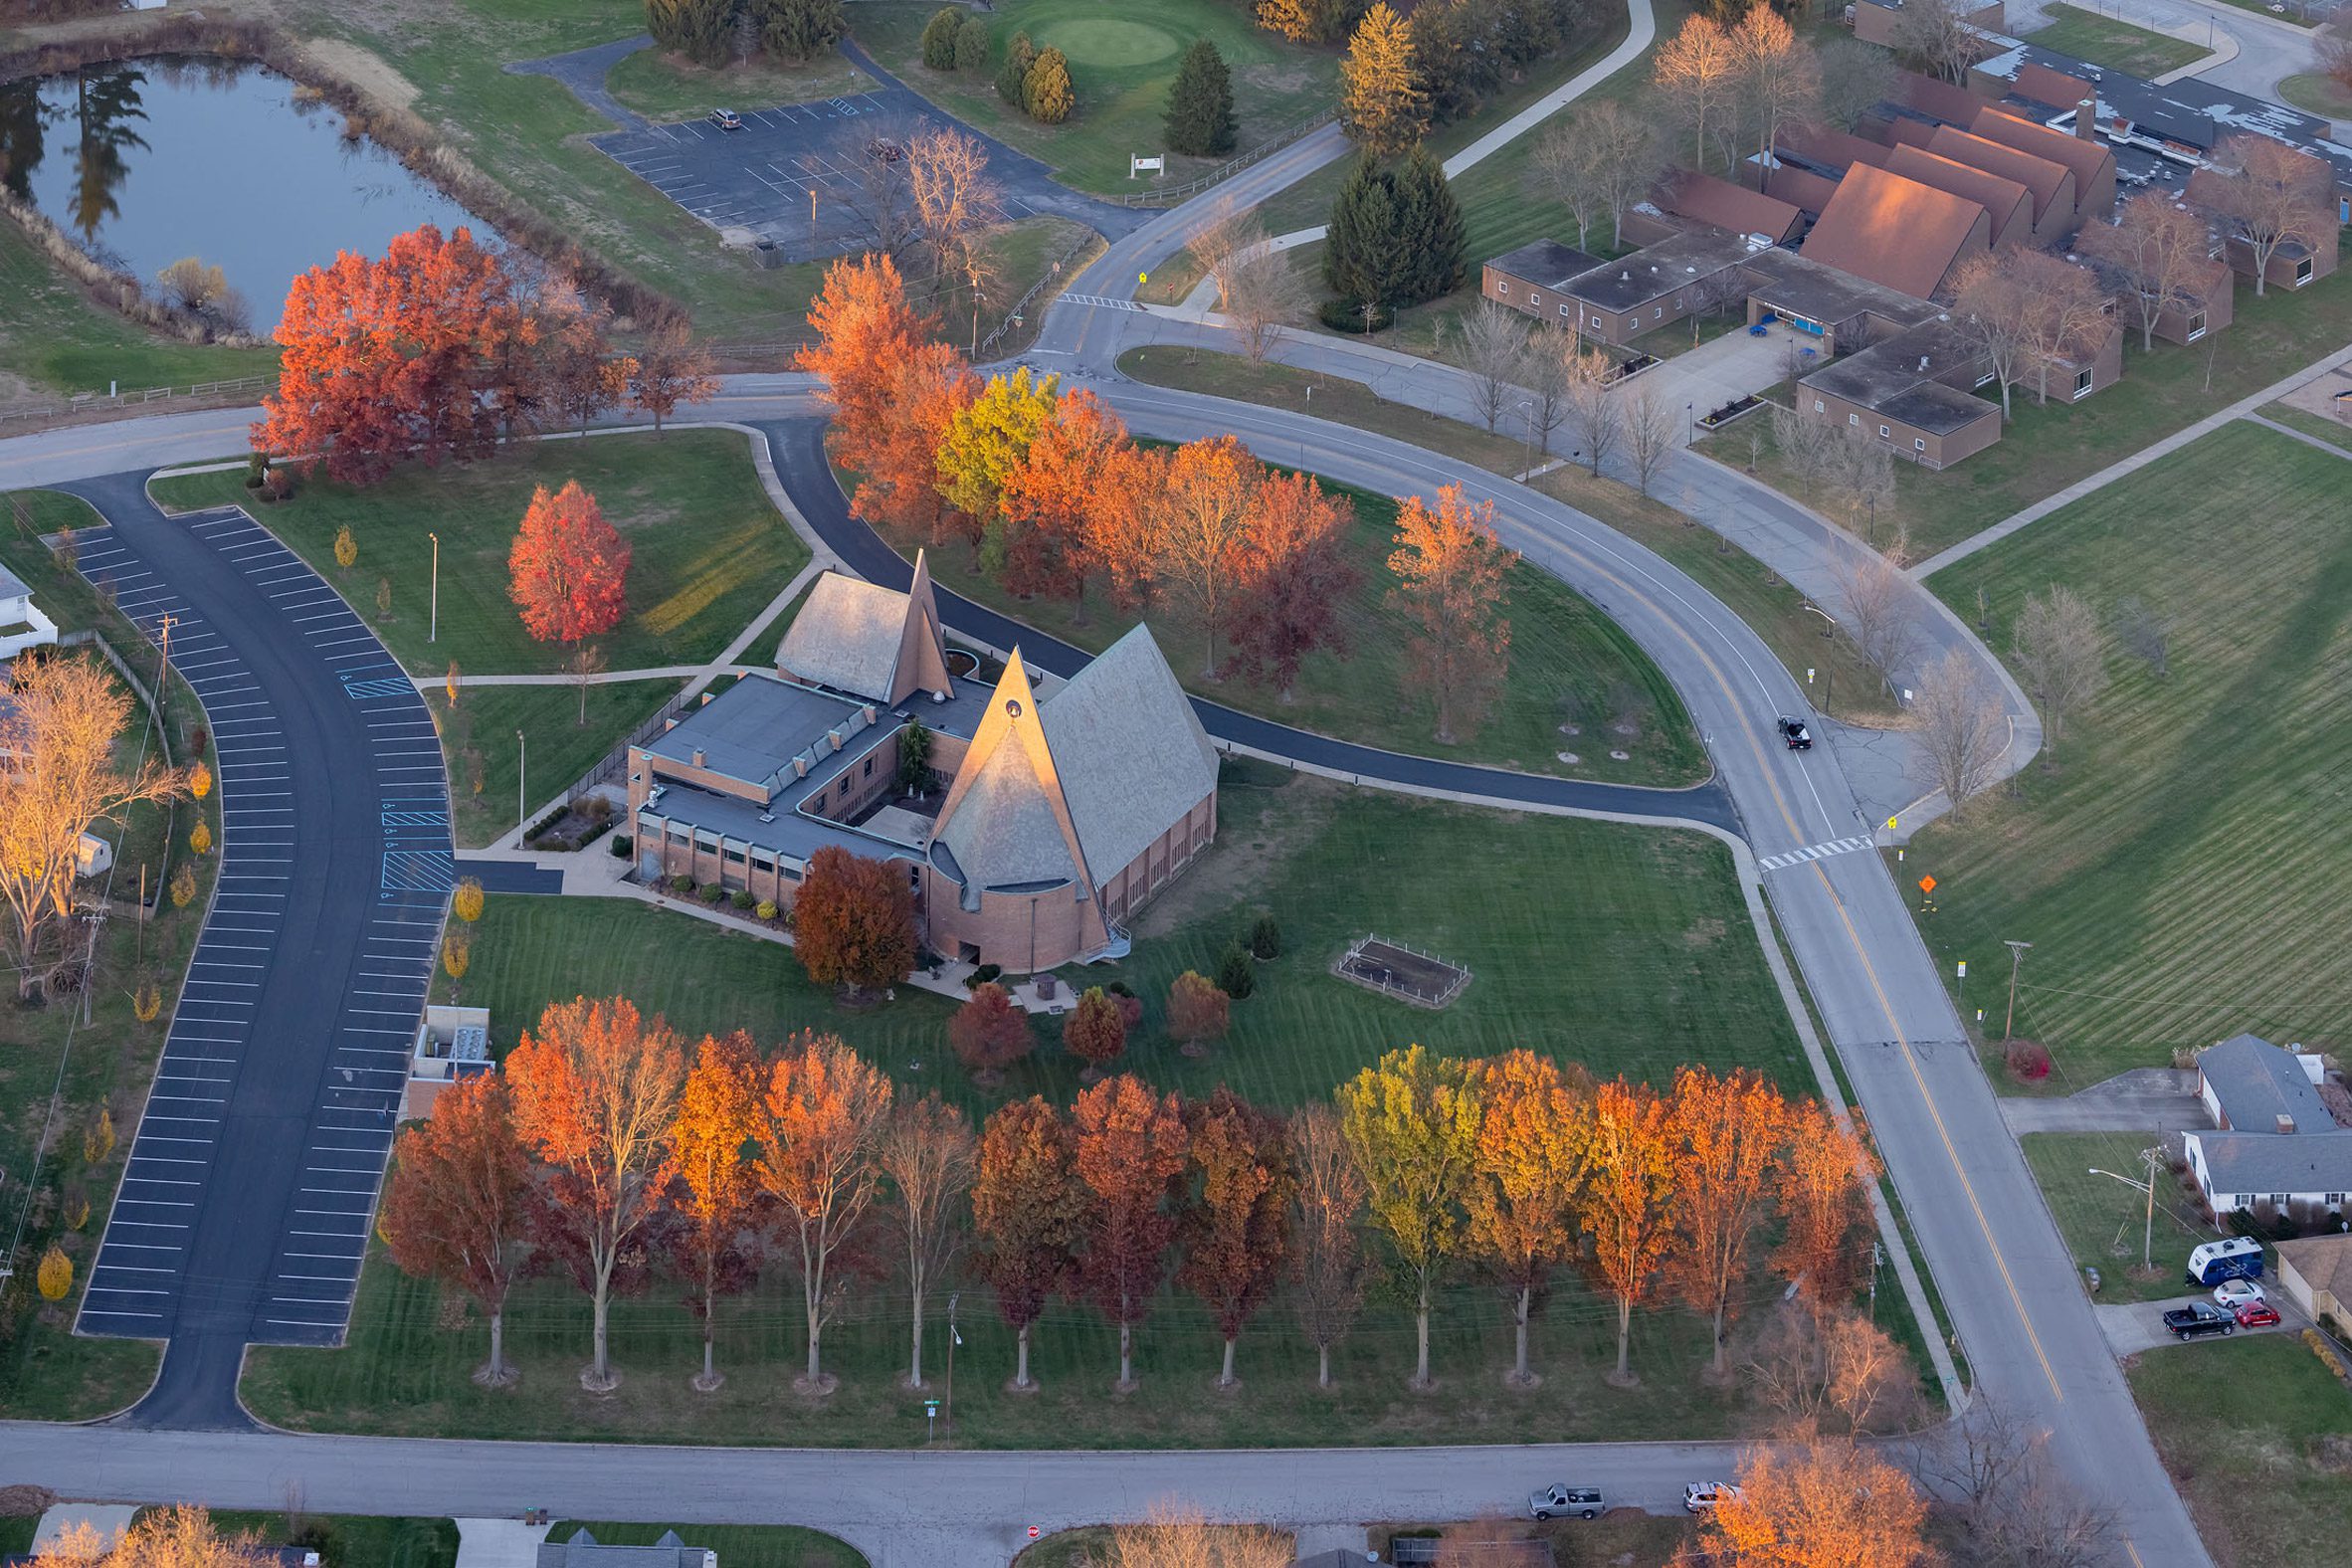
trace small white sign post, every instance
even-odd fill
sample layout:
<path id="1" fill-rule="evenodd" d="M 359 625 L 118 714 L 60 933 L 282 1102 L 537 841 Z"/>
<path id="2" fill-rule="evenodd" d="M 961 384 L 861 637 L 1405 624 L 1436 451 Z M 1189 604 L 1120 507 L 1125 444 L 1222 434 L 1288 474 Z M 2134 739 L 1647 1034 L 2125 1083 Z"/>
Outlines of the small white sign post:
<path id="1" fill-rule="evenodd" d="M 1130 155 L 1130 180 L 1142 173 L 1147 172 L 1157 175 L 1164 174 L 1165 155 L 1142 156 Z"/>

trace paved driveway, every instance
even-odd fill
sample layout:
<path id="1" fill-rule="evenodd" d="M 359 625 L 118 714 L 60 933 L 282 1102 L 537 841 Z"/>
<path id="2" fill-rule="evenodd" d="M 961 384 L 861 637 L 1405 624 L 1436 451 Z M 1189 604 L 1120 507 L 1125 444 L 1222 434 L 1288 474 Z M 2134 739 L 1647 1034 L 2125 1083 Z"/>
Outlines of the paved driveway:
<path id="1" fill-rule="evenodd" d="M 2195 1303 L 2213 1304 L 2211 1291 L 2201 1291 L 2156 1301 L 2097 1303 L 2093 1309 L 2100 1329 L 2118 1358 L 2156 1349 L 2178 1347 L 2190 1351 L 2228 1336 L 2186 1341 L 2176 1339 L 2162 1324 L 2163 1313 Z M 2305 1323 L 2284 1300 L 2273 1294 L 2271 1303 L 2280 1309 L 2281 1323 L 2270 1328 L 2234 1330 L 2235 1334 L 2297 1333 Z"/>

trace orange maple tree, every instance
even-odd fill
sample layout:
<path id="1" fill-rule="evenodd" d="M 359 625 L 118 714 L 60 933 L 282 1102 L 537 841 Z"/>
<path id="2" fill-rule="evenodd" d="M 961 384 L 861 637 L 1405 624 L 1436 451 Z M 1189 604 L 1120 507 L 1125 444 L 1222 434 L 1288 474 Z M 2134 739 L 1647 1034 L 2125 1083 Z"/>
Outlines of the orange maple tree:
<path id="1" fill-rule="evenodd" d="M 1780 1168 L 1775 1197 L 1786 1222 L 1784 1240 L 1773 1256 L 1773 1267 L 1819 1303 L 1837 1303 L 1851 1298 L 1861 1281 L 1863 1252 L 1857 1233 L 1870 1220 L 1866 1182 L 1875 1178 L 1879 1165 L 1858 1130 L 1841 1124 L 1829 1107 L 1810 1100 L 1790 1110 L 1788 1155 Z"/>
<path id="2" fill-rule="evenodd" d="M 450 1283 L 472 1295 L 490 1320 L 490 1354 L 475 1380 L 492 1387 L 507 1385 L 513 1375 L 501 1356 L 503 1304 L 527 1258 L 526 1205 L 529 1167 L 513 1126 L 510 1088 L 504 1077 L 485 1073 L 457 1080 L 439 1093 L 427 1118 L 409 1123 L 399 1135 L 378 1226 L 396 1265 L 405 1273 Z"/>
<path id="3" fill-rule="evenodd" d="M 1170 458 L 1153 497 L 1154 529 L 1150 567 L 1152 589 L 1199 632 L 1203 641 L 1202 675 L 1211 677 L 1216 672 L 1218 639 L 1228 625 L 1242 567 L 1253 499 L 1267 472 L 1235 436 L 1225 435 L 1183 444 Z"/>
<path id="4" fill-rule="evenodd" d="M 602 301 L 589 301 L 575 286 L 562 282 L 546 291 L 542 303 L 543 358 L 547 377 L 547 402 L 571 424 L 583 431 L 591 418 L 620 404 L 640 366 L 634 356 L 613 354 L 609 339 L 612 309 Z"/>
<path id="5" fill-rule="evenodd" d="M 276 338 L 282 349 L 280 383 L 251 432 L 253 449 L 323 462 L 330 478 L 349 485 L 375 483 L 405 456 L 432 462 L 483 457 L 495 449 L 500 419 L 497 403 L 486 395 L 509 356 L 501 346 L 524 327 L 509 273 L 499 257 L 479 245 L 464 226 L 446 236 L 430 223 L 393 239 L 380 260 L 345 252 L 294 280 Z"/>
<path id="6" fill-rule="evenodd" d="M 703 1037 L 683 1085 L 675 1134 L 678 1180 L 673 1206 L 679 1221 L 673 1246 L 681 1271 L 693 1285 L 686 1299 L 702 1323 L 703 1364 L 694 1386 L 708 1393 L 724 1381 L 714 1368 L 714 1319 L 716 1298 L 748 1288 L 757 1274 L 758 1257 L 756 1218 L 760 1188 L 743 1154 L 760 1121 L 761 1071 L 755 1044 L 747 1032 L 738 1030 L 723 1038 Z"/>
<path id="7" fill-rule="evenodd" d="M 1219 1387 L 1236 1386 L 1236 1346 L 1240 1332 L 1266 1301 L 1290 1263 L 1290 1210 L 1297 1188 L 1286 1122 L 1220 1085 L 1208 1100 L 1189 1106 L 1191 1167 L 1199 1188 L 1178 1222 L 1182 1259 L 1176 1280 L 1208 1304 L 1222 1338 L 1224 1357 Z"/>
<path id="8" fill-rule="evenodd" d="M 1593 1099 L 1590 1174 L 1579 1203 L 1579 1222 L 1595 1244 L 1583 1263 L 1594 1284 L 1617 1302 L 1618 1357 L 1613 1379 L 1622 1384 L 1634 1381 L 1630 1366 L 1631 1312 L 1651 1291 L 1673 1239 L 1673 1172 L 1666 1106 L 1650 1086 L 1619 1079 L 1598 1085 Z"/>
<path id="9" fill-rule="evenodd" d="M 1750 1453 L 1739 1469 L 1737 1493 L 1720 1498 L 1700 1541 L 1713 1560 L 1743 1568 L 1922 1568 L 1938 1559 L 1923 1537 L 1926 1502 L 1903 1471 L 1848 1439 L 1829 1439 Z"/>
<path id="10" fill-rule="evenodd" d="M 1105 547 L 1115 536 L 1102 519 L 1143 505 L 1147 498 L 1141 489 L 1153 466 L 1139 461 L 1123 424 L 1094 393 L 1080 388 L 1061 395 L 1054 417 L 1033 438 L 1020 462 L 1005 475 L 998 504 L 1009 524 L 1002 580 L 1015 594 L 1071 600 L 1083 620 L 1086 579 L 1105 566 Z"/>
<path id="11" fill-rule="evenodd" d="M 1175 1094 L 1157 1096 L 1139 1079 L 1123 1073 L 1081 1091 L 1074 1108 L 1076 1172 L 1090 1197 L 1082 1219 L 1083 1246 L 1077 1263 L 1081 1288 L 1119 1332 L 1119 1390 L 1132 1390 L 1132 1331 L 1145 1320 L 1161 1282 L 1165 1255 L 1176 1225 L 1171 1201 L 1188 1159 L 1189 1135 Z"/>
<path id="12" fill-rule="evenodd" d="M 872 472 L 875 443 L 895 414 L 893 404 L 900 369 L 935 335 L 937 317 L 917 312 L 906 300 L 902 278 L 890 256 L 870 254 L 858 259 L 840 258 L 830 265 L 807 317 L 818 338 L 795 351 L 796 368 L 821 377 L 834 411 L 826 442 L 836 461 L 855 472 Z"/>
<path id="13" fill-rule="evenodd" d="M 1532 1386 L 1528 1349 L 1530 1312 L 1535 1300 L 1547 1291 L 1552 1272 L 1575 1256 L 1580 1239 L 1576 1215 L 1591 1160 L 1593 1084 L 1581 1072 L 1568 1076 L 1551 1060 L 1519 1048 L 1471 1066 L 1481 1106 L 1471 1180 L 1465 1199 L 1465 1250 L 1482 1262 L 1514 1295 L 1515 1357 L 1512 1382 Z"/>
<path id="14" fill-rule="evenodd" d="M 1017 1334 L 1017 1367 L 1012 1387 L 1025 1391 L 1035 1387 L 1028 1370 L 1031 1333 L 1048 1300 L 1067 1285 L 1087 1197 L 1076 1174 L 1072 1131 L 1062 1116 L 1043 1097 L 1034 1096 L 999 1107 L 983 1127 L 972 1199 L 978 1246 L 978 1270 L 993 1289 L 1001 1317 Z"/>
<path id="15" fill-rule="evenodd" d="M 854 855 L 836 846 L 827 846 L 810 857 L 793 908 L 794 949 L 812 982 L 833 986 L 852 1002 L 870 996 L 903 979 L 913 966 L 916 946 L 912 894 L 906 874 L 898 864 Z"/>
<path id="16" fill-rule="evenodd" d="M 526 1031 L 505 1064 L 517 1135 L 545 1166 L 535 1187 L 534 1223 L 541 1245 L 563 1263 L 593 1302 L 594 1360 L 582 1373 L 583 1386 L 599 1393 L 617 1385 L 608 1358 L 608 1308 L 616 1283 L 634 1285 L 643 1272 L 641 1236 L 661 1211 L 677 1167 L 674 1133 L 686 1072 L 685 1054 L 677 1036 L 659 1018 L 647 1023 L 630 1000 L 582 998 L 546 1006 L 535 1031 Z"/>
<path id="17" fill-rule="evenodd" d="M 803 1032 L 792 1039 L 769 1069 L 763 1114 L 756 1127 L 758 1178 L 797 1244 L 806 1318 L 807 1369 L 796 1385 L 805 1392 L 824 1392 L 832 1386 L 821 1366 L 821 1334 L 846 1282 L 841 1272 L 877 1191 L 876 1152 L 893 1096 L 891 1081 L 834 1035 Z"/>
<path id="18" fill-rule="evenodd" d="M 1469 503 L 1460 486 L 1442 487 L 1434 511 L 1419 496 L 1401 497 L 1390 569 L 1400 580 L 1389 599 L 1414 625 L 1403 670 L 1407 689 L 1424 693 L 1435 702 L 1437 739 L 1448 744 L 1474 730 L 1500 689 L 1507 670 L 1509 639 L 1504 575 L 1519 557 L 1499 543 L 1493 528 L 1494 502 Z"/>
<path id="19" fill-rule="evenodd" d="M 517 607 L 525 629 L 536 641 L 569 644 L 610 631 L 626 614 L 626 580 L 634 552 L 603 514 L 593 494 L 572 480 L 556 493 L 537 486 L 509 551 L 509 597 Z"/>
<path id="20" fill-rule="evenodd" d="M 1719 1375 L 1728 1369 L 1725 1325 L 1748 1267 L 1749 1245 L 1764 1216 L 1789 1132 L 1789 1107 L 1779 1088 L 1745 1069 L 1723 1078 L 1700 1066 L 1678 1070 L 1671 1093 L 1668 1131 L 1675 1174 L 1675 1240 L 1666 1268 L 1669 1284 L 1691 1308 L 1711 1319 L 1714 1369 Z"/>
<path id="21" fill-rule="evenodd" d="M 943 343 L 923 343 L 891 367 L 886 415 L 866 445 L 851 508 L 854 516 L 882 526 L 921 531 L 935 547 L 953 540 L 976 544 L 979 534 L 976 520 L 945 505 L 937 485 L 937 454 L 957 413 L 978 395 L 980 383 L 953 348 Z"/>
<path id="22" fill-rule="evenodd" d="M 1346 553 L 1346 539 L 1355 522 L 1352 503 L 1343 495 L 1327 494 L 1312 475 L 1269 473 L 1252 496 L 1243 522 L 1230 618 L 1232 651 L 1224 673 L 1274 686 L 1288 701 L 1302 662 L 1313 652 L 1344 650 L 1346 641 L 1341 614 L 1361 579 Z"/>
<path id="23" fill-rule="evenodd" d="M 1014 1002 L 1006 989 L 992 981 L 974 987 L 968 1000 L 949 1019 L 949 1040 L 956 1057 L 982 1085 L 1000 1082 L 1004 1069 L 1026 1057 L 1035 1045 L 1026 1011 Z"/>
<path id="24" fill-rule="evenodd" d="M 1065 1048 L 1084 1065 L 1080 1080 L 1090 1083 L 1098 1078 L 1103 1068 L 1123 1054 L 1128 1030 L 1121 1008 L 1099 987 L 1091 987 L 1080 996 L 1077 1006 L 1064 1018 L 1063 1037 Z"/>
<path id="25" fill-rule="evenodd" d="M 276 1552 L 262 1549 L 251 1535 L 223 1537 L 204 1508 L 182 1503 L 140 1511 L 119 1535 L 103 1534 L 87 1521 L 68 1524 L 47 1548 L 26 1560 L 30 1568 L 263 1568 L 280 1560 Z"/>

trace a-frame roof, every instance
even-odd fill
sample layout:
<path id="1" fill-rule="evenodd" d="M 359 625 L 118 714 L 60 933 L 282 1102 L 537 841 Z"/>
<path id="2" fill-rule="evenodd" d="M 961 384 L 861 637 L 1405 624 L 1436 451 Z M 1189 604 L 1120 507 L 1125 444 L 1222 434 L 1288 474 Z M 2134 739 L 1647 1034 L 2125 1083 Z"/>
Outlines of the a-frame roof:
<path id="1" fill-rule="evenodd" d="M 778 670 L 799 680 L 892 705 L 916 690 L 950 690 L 943 636 L 925 557 L 918 551 L 909 591 L 902 593 L 831 569 L 819 577 L 777 650 Z"/>
<path id="2" fill-rule="evenodd" d="M 1083 856 L 1035 696 L 1017 647 L 972 740 L 937 819 L 933 842 L 945 848 L 965 883 L 967 907 L 981 889 L 1032 890 L 1078 882 L 1092 888 L 1083 867 Z"/>

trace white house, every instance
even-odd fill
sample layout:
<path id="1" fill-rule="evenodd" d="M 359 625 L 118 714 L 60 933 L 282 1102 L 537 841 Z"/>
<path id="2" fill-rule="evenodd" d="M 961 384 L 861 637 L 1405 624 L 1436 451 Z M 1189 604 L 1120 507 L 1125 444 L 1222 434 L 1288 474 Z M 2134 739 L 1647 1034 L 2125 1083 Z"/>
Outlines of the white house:
<path id="1" fill-rule="evenodd" d="M 2252 1035 L 2240 1035 L 2199 1054 L 2199 1092 L 2217 1128 L 2184 1135 L 2184 1152 L 2196 1182 L 2216 1214 L 2248 1210 L 2265 1202 L 2283 1215 L 2293 1204 L 2342 1214 L 2352 1185 L 2352 1130 L 2339 1125 L 2316 1089 L 2324 1069 L 2319 1057 L 2285 1051 Z"/>
<path id="2" fill-rule="evenodd" d="M 0 566 L 0 664 L 8 661 L 28 648 L 54 644 L 59 640 L 56 624 L 32 604 L 32 589 L 4 566 Z"/>

